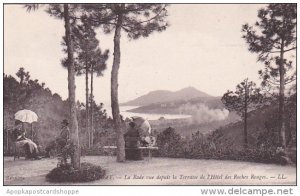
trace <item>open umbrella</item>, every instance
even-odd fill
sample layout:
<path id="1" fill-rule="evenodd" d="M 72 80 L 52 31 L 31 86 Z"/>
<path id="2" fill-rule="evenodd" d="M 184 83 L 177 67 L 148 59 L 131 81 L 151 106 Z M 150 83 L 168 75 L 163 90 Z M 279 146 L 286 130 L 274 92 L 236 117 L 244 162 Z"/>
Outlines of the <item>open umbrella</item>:
<path id="1" fill-rule="evenodd" d="M 135 116 L 133 117 L 131 117 L 133 122 L 135 123 L 138 129 L 142 131 L 142 135 L 150 135 L 151 133 L 151 127 L 149 121 L 143 118 L 144 117 Z"/>
<path id="2" fill-rule="evenodd" d="M 37 114 L 34 112 L 33 111 L 24 109 L 25 110 L 21 110 L 16 113 L 15 114 L 15 119 L 20 121 L 22 122 L 26 122 L 31 124 L 33 122 L 37 122 L 38 118 Z"/>
<path id="3" fill-rule="evenodd" d="M 34 112 L 33 111 L 24 109 L 25 110 L 21 110 L 16 113 L 15 114 L 15 120 L 18 120 L 22 122 L 23 123 L 30 123 L 31 125 L 31 139 L 33 140 L 34 135 L 33 134 L 33 127 L 32 123 L 35 122 L 37 122 L 38 118 L 37 114 Z"/>
<path id="4" fill-rule="evenodd" d="M 147 146 L 154 146 L 156 142 L 156 138 L 152 136 L 151 135 L 151 126 L 148 120 L 144 119 L 143 117 L 135 116 L 133 117 L 131 117 L 133 122 L 135 123 L 139 131 L 139 133 L 142 139 L 142 145 Z"/>

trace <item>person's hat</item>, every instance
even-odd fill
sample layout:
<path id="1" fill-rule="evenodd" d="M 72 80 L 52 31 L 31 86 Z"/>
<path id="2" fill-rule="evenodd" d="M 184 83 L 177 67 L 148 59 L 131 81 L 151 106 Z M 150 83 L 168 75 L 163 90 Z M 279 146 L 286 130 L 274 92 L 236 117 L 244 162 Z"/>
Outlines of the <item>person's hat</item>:
<path id="1" fill-rule="evenodd" d="M 70 124 L 69 123 L 67 119 L 64 119 L 61 123 L 61 124 L 66 125 Z"/>
<path id="2" fill-rule="evenodd" d="M 134 128 L 136 124 L 133 122 L 129 122 L 129 126 L 133 128 Z"/>

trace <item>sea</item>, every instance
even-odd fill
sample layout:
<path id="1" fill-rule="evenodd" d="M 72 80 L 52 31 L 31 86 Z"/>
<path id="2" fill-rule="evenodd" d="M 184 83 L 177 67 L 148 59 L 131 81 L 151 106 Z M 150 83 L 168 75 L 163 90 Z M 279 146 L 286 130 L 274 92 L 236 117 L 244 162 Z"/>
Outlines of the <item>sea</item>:
<path id="1" fill-rule="evenodd" d="M 139 113 L 129 112 L 128 110 L 134 109 L 140 107 L 138 106 L 120 106 L 120 113 L 124 118 L 124 119 L 128 117 L 129 118 L 135 116 L 139 116 L 144 118 L 148 120 L 157 120 L 161 118 L 162 117 L 165 119 L 183 119 L 192 117 L 190 115 L 176 114 L 155 114 L 143 113 Z M 108 116 L 112 116 L 111 110 L 111 106 L 106 104 L 105 103 L 104 108 L 106 111 Z"/>

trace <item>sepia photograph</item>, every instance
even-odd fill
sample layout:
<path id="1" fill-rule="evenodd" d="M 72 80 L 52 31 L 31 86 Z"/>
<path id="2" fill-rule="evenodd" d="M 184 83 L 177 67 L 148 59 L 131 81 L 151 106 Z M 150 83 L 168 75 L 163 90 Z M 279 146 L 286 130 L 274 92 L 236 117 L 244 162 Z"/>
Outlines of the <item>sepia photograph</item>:
<path id="1" fill-rule="evenodd" d="M 3 3 L 3 186 L 88 186 L 142 185 L 251 186 L 297 186 L 297 83 L 296 59 L 297 41 L 297 3 L 257 3 L 247 4 L 229 3 L 199 4 L 131 3 L 97 3 L 19 4 Z"/>

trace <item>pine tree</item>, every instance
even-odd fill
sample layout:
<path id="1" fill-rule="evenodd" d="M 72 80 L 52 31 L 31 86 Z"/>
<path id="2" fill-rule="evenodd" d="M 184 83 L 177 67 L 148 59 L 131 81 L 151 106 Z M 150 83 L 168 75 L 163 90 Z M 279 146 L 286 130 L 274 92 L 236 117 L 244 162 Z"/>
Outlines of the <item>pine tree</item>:
<path id="1" fill-rule="evenodd" d="M 245 80 L 236 86 L 236 91 L 234 92 L 229 90 L 223 95 L 222 99 L 221 99 L 226 108 L 230 111 L 234 111 L 241 116 L 244 122 L 244 145 L 246 149 L 248 145 L 248 133 L 247 126 L 248 112 L 255 109 L 259 106 L 260 103 L 262 103 L 263 97 L 261 93 L 260 95 L 260 89 L 256 88 L 256 84 L 252 81 L 248 81 L 248 79 L 245 79 Z"/>
<path id="2" fill-rule="evenodd" d="M 296 48 L 296 28 L 297 4 L 270 4 L 265 8 L 258 10 L 258 20 L 253 27 L 246 24 L 242 26 L 243 37 L 248 45 L 250 52 L 258 53 L 258 60 L 265 63 L 265 67 L 264 71 L 258 71 L 263 80 L 263 86 L 267 86 L 273 84 L 279 87 L 279 116 L 281 145 L 284 149 L 286 146 L 286 141 L 285 114 L 285 108 L 284 104 L 285 96 L 285 90 L 286 84 L 295 81 L 295 72 L 288 76 L 288 72 L 293 66 L 293 61 L 287 59 L 291 52 L 293 52 Z"/>
<path id="3" fill-rule="evenodd" d="M 94 85 L 94 74 L 95 72 L 97 77 L 104 75 L 103 74 L 103 72 L 106 68 L 107 67 L 106 62 L 108 60 L 109 54 L 109 50 L 105 50 L 103 53 L 99 47 L 95 52 L 94 57 L 91 64 L 91 69 L 90 73 L 91 77 L 90 90 L 91 88 L 90 99 L 90 103 L 91 123 L 91 146 L 95 145 L 94 144 L 94 104 L 94 97 L 93 93 Z"/>
<path id="4" fill-rule="evenodd" d="M 102 72 L 106 69 L 106 62 L 108 58 L 109 50 L 102 51 L 99 46 L 99 42 L 97 38 L 96 39 L 96 34 L 93 27 L 88 23 L 86 16 L 81 17 L 82 24 L 78 25 L 73 29 L 74 33 L 75 53 L 77 57 L 75 58 L 75 62 L 77 75 L 85 74 L 86 98 L 86 102 L 85 106 L 86 110 L 86 129 L 88 136 L 88 147 L 93 146 L 93 120 L 92 118 L 93 112 L 92 104 L 90 104 L 93 97 L 93 76 L 95 72 L 97 76 L 102 76 Z M 89 94 L 89 73 L 91 76 L 91 80 L 90 84 L 91 88 L 91 94 Z"/>
<path id="5" fill-rule="evenodd" d="M 23 85 L 24 83 L 29 81 L 30 77 L 30 76 L 29 72 L 25 72 L 25 70 L 22 66 L 21 69 L 20 67 L 17 73 L 16 74 L 18 78 L 19 76 L 20 80 L 20 84 Z"/>
<path id="6" fill-rule="evenodd" d="M 95 4 L 93 5 L 85 5 L 85 9 L 89 14 L 90 18 L 89 18 L 93 25 L 100 27 L 107 33 L 114 31 L 114 54 L 111 76 L 111 102 L 112 112 L 115 128 L 117 135 L 117 161 L 121 162 L 125 161 L 125 144 L 123 136 L 124 132 L 122 129 L 119 105 L 118 88 L 118 76 L 121 60 L 121 42 L 120 44 L 122 30 L 126 33 L 129 39 L 137 39 L 141 37 L 148 37 L 152 33 L 156 31 L 159 32 L 163 31 L 167 28 L 168 24 L 166 20 L 167 15 L 166 4 Z"/>
<path id="7" fill-rule="evenodd" d="M 74 146 L 74 153 L 71 158 L 72 165 L 76 169 L 80 169 L 80 148 L 78 130 L 78 126 L 76 108 L 76 99 L 75 88 L 76 90 L 75 81 L 75 77 L 74 54 L 74 46 L 72 38 L 72 28 L 71 23 L 72 23 L 70 15 L 75 14 L 77 6 L 76 4 L 48 4 L 46 10 L 50 15 L 63 20 L 65 29 L 65 35 L 67 56 L 68 74 L 68 96 L 69 110 L 70 128 L 72 136 L 72 142 Z M 37 4 L 28 4 L 24 7 L 29 11 L 38 9 L 41 6 Z"/>

